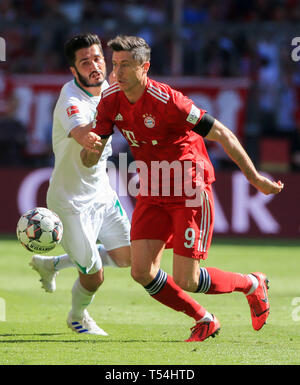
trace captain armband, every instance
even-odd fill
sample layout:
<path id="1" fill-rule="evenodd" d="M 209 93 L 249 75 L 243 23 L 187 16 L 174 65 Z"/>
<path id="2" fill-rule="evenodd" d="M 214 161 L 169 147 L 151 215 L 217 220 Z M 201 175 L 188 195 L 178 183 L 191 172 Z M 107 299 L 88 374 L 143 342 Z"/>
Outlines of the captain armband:
<path id="1" fill-rule="evenodd" d="M 192 130 L 201 136 L 204 137 L 208 134 L 212 127 L 216 119 L 207 113 L 205 113 L 201 119 L 194 127 Z"/>
<path id="2" fill-rule="evenodd" d="M 104 135 L 98 135 L 102 138 L 100 139 L 107 139 L 113 134 L 108 134 Z"/>

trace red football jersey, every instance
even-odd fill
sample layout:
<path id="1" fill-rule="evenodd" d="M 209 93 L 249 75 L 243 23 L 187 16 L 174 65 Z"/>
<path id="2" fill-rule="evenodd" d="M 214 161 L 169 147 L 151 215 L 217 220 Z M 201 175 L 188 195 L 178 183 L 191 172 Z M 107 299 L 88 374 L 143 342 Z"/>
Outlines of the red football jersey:
<path id="1" fill-rule="evenodd" d="M 215 181 L 214 170 L 207 153 L 203 138 L 192 130 L 202 117 L 206 111 L 195 106 L 192 100 L 167 85 L 148 78 L 144 93 L 136 103 L 131 104 L 116 82 L 103 92 L 101 100 L 97 108 L 98 112 L 96 126 L 93 131 L 100 135 L 108 135 L 113 133 L 113 127 L 116 126 L 127 140 L 137 165 L 140 179 L 140 197 L 148 197 L 165 201 L 171 198 L 178 200 L 193 196 L 194 189 L 198 186 L 204 186 Z"/>

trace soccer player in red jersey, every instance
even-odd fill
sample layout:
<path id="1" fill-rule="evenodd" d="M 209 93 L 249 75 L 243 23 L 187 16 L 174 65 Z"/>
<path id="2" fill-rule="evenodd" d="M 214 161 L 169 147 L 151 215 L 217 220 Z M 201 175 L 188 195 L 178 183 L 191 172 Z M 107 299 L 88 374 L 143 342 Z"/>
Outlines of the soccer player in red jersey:
<path id="1" fill-rule="evenodd" d="M 183 312 L 197 321 L 190 336 L 186 341 L 202 341 L 218 333 L 220 326 L 219 320 L 185 292 L 217 294 L 239 291 L 245 294 L 250 307 L 253 329 L 260 330 L 269 315 L 268 282 L 266 275 L 259 272 L 248 274 L 242 274 L 224 271 L 211 267 L 204 268 L 199 266 L 200 259 L 206 259 L 212 237 L 214 218 L 213 198 L 211 185 L 215 179 L 214 170 L 207 153 L 203 138 L 219 142 L 229 156 L 238 166 L 251 184 L 264 194 L 278 194 L 283 188 L 281 181 L 275 182 L 259 174 L 235 135 L 219 121 L 197 106 L 187 97 L 167 85 L 150 79 L 147 75 L 150 65 L 150 48 L 142 38 L 130 36 L 118 36 L 107 44 L 113 50 L 112 63 L 116 82 L 103 92 L 102 98 L 97 108 L 98 114 L 96 127 L 83 139 L 84 155 L 81 160 L 87 167 L 91 167 L 97 158 L 94 154 L 102 151 L 115 125 L 128 141 L 139 170 L 140 184 L 140 193 L 133 213 L 131 235 L 132 263 L 131 273 L 133 278 L 144 287 L 153 298 L 172 309 Z M 160 261 L 164 248 L 170 244 L 173 248 L 173 278 L 160 268 Z"/>

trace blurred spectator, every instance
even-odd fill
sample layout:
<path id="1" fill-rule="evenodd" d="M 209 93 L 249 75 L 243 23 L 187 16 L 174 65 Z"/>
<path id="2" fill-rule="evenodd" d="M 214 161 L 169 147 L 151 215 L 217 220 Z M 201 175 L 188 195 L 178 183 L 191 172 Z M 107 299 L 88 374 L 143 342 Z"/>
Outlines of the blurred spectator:
<path id="1" fill-rule="evenodd" d="M 15 114 L 17 106 L 16 100 L 14 96 L 10 81 L 7 75 L 0 72 L 0 164 L 8 166 L 21 166 L 23 163 L 23 152 L 26 146 L 27 134 L 27 129 L 15 118 Z"/>
<path id="2" fill-rule="evenodd" d="M 2 0 L 0 3 L 0 21 L 4 21 L 2 20 L 8 21 L 12 21 L 16 19 L 17 13 L 14 7 L 12 0 Z"/>
<path id="3" fill-rule="evenodd" d="M 279 81 L 280 77 L 279 75 L 278 54 L 276 45 L 266 40 L 258 42 L 258 53 L 260 61 L 260 65 L 258 69 L 258 75 L 257 77 L 259 118 L 262 134 L 272 134 L 276 129 L 276 111 L 279 94 L 279 88 L 280 86 Z"/>
<path id="4" fill-rule="evenodd" d="M 181 44 L 182 75 L 206 77 L 246 77 L 254 81 L 250 93 L 246 128 L 246 134 L 251 151 L 256 154 L 257 142 L 262 135 L 282 135 L 291 138 L 294 155 L 300 153 L 299 146 L 300 117 L 293 118 L 293 111 L 297 110 L 298 97 L 297 93 L 300 86 L 300 65 L 292 62 L 290 56 L 290 42 L 293 37 L 298 35 L 297 24 L 300 20 L 300 5 L 298 0 L 202 0 L 104 0 L 100 2 L 96 0 L 0 0 L 0 36 L 5 38 L 7 62 L 0 62 L 0 69 L 14 73 L 26 74 L 35 73 L 66 73 L 66 65 L 62 53 L 64 41 L 74 33 L 90 31 L 99 34 L 103 41 L 104 52 L 109 57 L 110 53 L 107 49 L 105 42 L 117 34 L 134 34 L 143 36 L 152 47 L 151 74 L 169 76 L 171 66 L 174 45 Z M 176 5 L 182 6 L 182 17 L 175 26 L 173 16 Z M 12 120 L 13 116 L 8 112 L 0 118 Z M 0 117 L 2 107 L 6 102 L 1 94 L 0 99 Z M 278 106 L 285 105 L 284 111 Z M 108 59 L 108 70 L 111 70 Z"/>

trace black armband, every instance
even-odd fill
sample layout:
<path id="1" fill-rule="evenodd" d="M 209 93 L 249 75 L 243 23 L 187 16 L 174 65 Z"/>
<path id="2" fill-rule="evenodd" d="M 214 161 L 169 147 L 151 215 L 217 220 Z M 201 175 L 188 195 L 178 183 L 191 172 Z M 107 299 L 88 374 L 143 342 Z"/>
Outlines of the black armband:
<path id="1" fill-rule="evenodd" d="M 200 135 L 200 136 L 205 137 L 209 132 L 213 125 L 216 119 L 207 113 L 205 113 L 202 118 L 195 126 L 193 129 L 193 131 Z"/>

